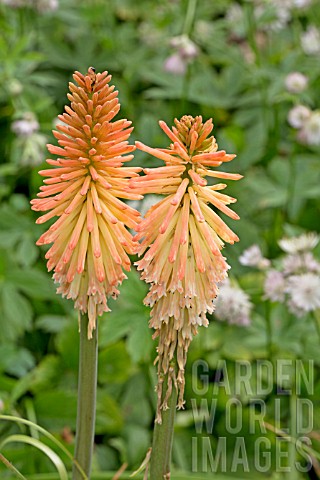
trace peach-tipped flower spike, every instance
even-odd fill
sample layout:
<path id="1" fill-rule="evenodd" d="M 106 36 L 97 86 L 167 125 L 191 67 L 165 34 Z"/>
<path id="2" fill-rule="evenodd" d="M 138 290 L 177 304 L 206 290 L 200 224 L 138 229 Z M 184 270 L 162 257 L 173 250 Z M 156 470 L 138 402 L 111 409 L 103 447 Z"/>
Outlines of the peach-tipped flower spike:
<path id="1" fill-rule="evenodd" d="M 126 277 L 122 269 L 130 270 L 130 261 L 128 254 L 136 253 L 138 245 L 126 228 L 136 228 L 140 220 L 139 213 L 120 199 L 141 199 L 141 195 L 128 190 L 129 179 L 138 177 L 139 167 L 123 167 L 124 162 L 130 161 L 134 155 L 122 156 L 133 151 L 135 147 L 128 144 L 128 139 L 132 130 L 131 122 L 124 119 L 112 121 L 121 108 L 114 87 L 109 85 L 111 76 L 106 72 L 96 74 L 94 68 L 90 67 L 86 76 L 76 71 L 73 76 L 77 84 L 69 83 L 71 107 L 65 106 L 65 114 L 58 116 L 61 121 L 53 132 L 60 146 L 48 145 L 49 153 L 59 156 L 56 160 L 48 159 L 47 163 L 54 168 L 40 171 L 40 175 L 47 177 L 37 199 L 31 200 L 32 210 L 49 212 L 38 218 L 37 223 L 41 224 L 55 217 L 59 217 L 39 239 L 37 245 L 53 244 L 46 254 L 48 271 L 54 270 L 53 278 L 59 286 L 56 292 L 74 300 L 75 308 L 89 316 L 88 337 L 91 338 L 96 322 L 96 317 L 109 309 L 107 305 L 107 296 L 117 297 L 119 292 L 117 287 Z"/>
<path id="2" fill-rule="evenodd" d="M 227 206 L 237 200 L 220 192 L 227 186 L 221 182 L 209 186 L 205 176 L 221 179 L 239 180 L 241 175 L 222 172 L 212 168 L 232 160 L 235 156 L 219 150 L 214 136 L 209 136 L 213 128 L 212 119 L 202 124 L 202 117 L 183 116 L 171 130 L 164 121 L 158 122 L 171 141 L 169 149 L 151 148 L 137 141 L 136 147 L 166 162 L 164 167 L 144 169 L 145 176 L 132 178 L 129 183 L 132 191 L 140 194 L 151 193 L 164 194 L 165 198 L 147 212 L 144 219 L 136 228 L 137 234 L 134 239 L 141 241 L 139 256 L 145 252 L 143 259 L 137 262 L 138 270 L 142 271 L 141 278 L 152 285 L 144 303 L 152 307 L 150 326 L 155 329 L 154 338 L 159 336 L 158 355 L 158 397 L 161 401 L 162 375 L 174 372 L 169 363 L 176 356 L 178 367 L 178 376 L 170 379 L 170 385 L 176 384 L 179 391 L 178 407 L 183 408 L 184 372 L 188 347 L 197 330 L 198 325 L 208 325 L 206 314 L 214 311 L 214 300 L 218 293 L 217 284 L 226 278 L 229 267 L 221 253 L 224 242 L 233 243 L 238 241 L 238 237 L 217 214 L 219 210 L 233 219 L 239 219 L 238 215 Z M 161 422 L 161 409 L 167 409 L 167 397 L 158 404 L 157 422 Z"/>

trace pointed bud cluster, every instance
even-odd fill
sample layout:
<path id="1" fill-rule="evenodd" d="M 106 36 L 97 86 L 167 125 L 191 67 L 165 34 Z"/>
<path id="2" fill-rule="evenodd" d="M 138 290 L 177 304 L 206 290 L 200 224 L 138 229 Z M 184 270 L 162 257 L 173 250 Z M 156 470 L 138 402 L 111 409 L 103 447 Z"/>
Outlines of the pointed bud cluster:
<path id="1" fill-rule="evenodd" d="M 46 254 L 48 271 L 54 270 L 53 278 L 59 285 L 57 292 L 73 300 L 77 309 L 89 316 L 88 337 L 90 338 L 95 327 L 97 315 L 109 310 L 106 299 L 110 296 L 115 297 L 119 294 L 117 287 L 126 277 L 122 269 L 130 271 L 130 260 L 127 254 L 134 254 L 137 250 L 137 244 L 133 239 L 127 228 L 137 228 L 140 218 L 139 213 L 120 199 L 138 199 L 143 198 L 128 188 L 129 180 L 139 176 L 140 168 L 122 166 L 132 159 L 133 155 L 122 156 L 133 151 L 135 147 L 128 144 L 128 139 L 132 130 L 131 122 L 124 120 L 111 121 L 120 110 L 120 106 L 114 86 L 108 85 L 112 77 L 106 72 L 95 74 L 95 70 L 90 67 L 86 76 L 76 71 L 73 77 L 78 85 L 70 83 L 68 97 L 72 106 L 65 106 L 65 114 L 58 116 L 62 123 L 57 125 L 57 131 L 53 132 L 60 146 L 47 145 L 49 152 L 59 157 L 54 160 L 48 158 L 47 162 L 52 168 L 38 172 L 46 178 L 37 199 L 31 201 L 33 210 L 48 212 L 38 219 L 37 223 L 41 224 L 55 217 L 59 217 L 38 240 L 37 245 L 53 244 Z"/>
<path id="2" fill-rule="evenodd" d="M 188 347 L 199 325 L 208 326 L 206 314 L 214 311 L 214 300 L 218 292 L 217 283 L 225 279 L 229 267 L 221 253 L 225 241 L 232 244 L 239 239 L 215 212 L 219 210 L 234 220 L 240 217 L 227 206 L 237 200 L 220 192 L 227 186 L 220 182 L 209 186 L 206 177 L 235 180 L 242 179 L 241 175 L 223 172 L 211 169 L 232 160 L 235 156 L 219 150 L 214 136 L 209 136 L 213 128 L 212 119 L 202 124 L 202 117 L 183 116 L 171 130 L 164 122 L 160 121 L 160 126 L 172 142 L 168 149 L 151 148 L 139 142 L 135 142 L 138 148 L 165 162 L 164 167 L 144 169 L 145 176 L 130 179 L 130 186 L 133 191 L 142 194 L 149 193 L 164 194 L 165 198 L 149 210 L 144 219 L 136 228 L 137 234 L 134 239 L 141 241 L 140 255 L 144 254 L 143 259 L 137 262 L 138 270 L 142 271 L 141 278 L 152 285 L 144 302 L 152 308 L 150 326 L 155 329 L 154 338 L 159 337 L 158 354 L 158 411 L 157 422 L 161 421 L 161 409 L 167 408 L 167 398 L 161 401 L 162 395 L 161 387 L 164 375 L 175 371 L 171 367 L 171 362 L 176 356 L 178 367 L 178 375 L 170 379 L 170 386 L 174 381 L 179 391 L 178 407 L 182 408 L 184 404 L 184 372 Z"/>

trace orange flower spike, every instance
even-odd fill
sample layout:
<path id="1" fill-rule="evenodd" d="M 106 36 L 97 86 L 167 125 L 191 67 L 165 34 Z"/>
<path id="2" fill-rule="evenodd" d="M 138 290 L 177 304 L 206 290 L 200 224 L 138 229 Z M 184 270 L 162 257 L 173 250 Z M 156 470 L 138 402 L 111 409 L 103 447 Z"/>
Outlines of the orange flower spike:
<path id="1" fill-rule="evenodd" d="M 53 244 L 46 254 L 48 271 L 54 270 L 53 278 L 59 285 L 57 292 L 63 296 L 74 300 L 75 306 L 81 313 L 89 313 L 88 337 L 92 337 L 92 331 L 96 325 L 96 317 L 109 310 L 106 299 L 110 296 L 115 297 L 119 294 L 117 287 L 126 277 L 122 269 L 130 270 L 130 261 L 128 254 L 135 254 L 139 246 L 126 228 L 136 227 L 140 221 L 140 214 L 120 199 L 141 199 L 141 195 L 128 188 L 129 180 L 137 177 L 142 168 L 135 167 L 123 167 L 123 163 L 131 160 L 133 155 L 122 156 L 134 151 L 135 147 L 128 144 L 128 139 L 133 129 L 130 122 L 124 119 L 112 121 L 120 108 L 117 96 L 118 92 L 109 83 L 112 77 L 106 72 L 96 74 L 91 66 L 85 76 L 75 71 L 74 78 L 78 86 L 70 82 L 68 98 L 72 106 L 66 106 L 64 114 L 59 116 L 61 122 L 53 133 L 60 146 L 48 145 L 49 152 L 59 157 L 55 160 L 50 159 L 46 162 L 54 168 L 39 171 L 41 176 L 49 177 L 40 188 L 38 198 L 31 201 L 33 210 L 49 212 L 37 219 L 37 223 L 43 223 L 56 215 L 60 218 L 38 239 L 37 245 Z"/>
<path id="2" fill-rule="evenodd" d="M 161 398 L 162 374 L 174 375 L 170 369 L 170 361 L 176 356 L 178 364 L 178 376 L 167 380 L 177 385 L 179 390 L 178 408 L 183 408 L 184 370 L 188 347 L 199 325 L 208 325 L 206 314 L 214 311 L 214 300 L 218 292 L 217 284 L 226 278 L 229 267 L 221 253 L 225 241 L 233 243 L 239 239 L 217 214 L 219 210 L 233 219 L 239 219 L 238 215 L 225 205 L 236 202 L 233 198 L 218 192 L 227 186 L 221 183 L 209 186 L 205 176 L 235 180 L 241 179 L 242 175 L 213 170 L 236 156 L 219 150 L 214 136 L 209 136 L 213 128 L 212 119 L 202 124 L 202 117 L 183 116 L 180 120 L 175 119 L 175 126 L 170 129 L 163 120 L 159 122 L 161 128 L 170 139 L 169 148 L 152 148 L 136 141 L 137 148 L 164 161 L 165 166 L 144 169 L 144 176 L 131 179 L 129 183 L 131 190 L 139 194 L 151 193 L 164 194 L 166 198 L 152 207 L 138 226 L 136 238 L 142 241 L 139 255 L 145 253 L 143 258 L 137 262 L 138 270 L 142 271 L 141 278 L 152 285 L 144 303 L 152 307 L 150 326 L 155 329 L 154 338 L 159 337 L 158 354 L 158 398 Z M 167 397 L 158 406 L 157 422 L 161 422 L 161 409 L 167 408 Z"/>

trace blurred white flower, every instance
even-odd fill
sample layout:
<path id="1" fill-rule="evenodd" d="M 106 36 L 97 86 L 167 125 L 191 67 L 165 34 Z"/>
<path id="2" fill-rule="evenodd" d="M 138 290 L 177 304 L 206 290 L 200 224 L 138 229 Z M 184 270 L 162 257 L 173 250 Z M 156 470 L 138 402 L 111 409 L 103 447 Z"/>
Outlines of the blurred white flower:
<path id="1" fill-rule="evenodd" d="M 2 4 L 12 8 L 19 8 L 27 6 L 29 4 L 28 0 L 0 0 L 0 4 Z"/>
<path id="2" fill-rule="evenodd" d="M 186 71 L 187 67 L 187 63 L 186 59 L 182 58 L 180 54 L 179 53 L 175 53 L 171 55 L 165 60 L 164 67 L 165 71 L 175 74 L 180 75 L 184 75 Z"/>
<path id="3" fill-rule="evenodd" d="M 307 7 L 308 6 L 312 3 L 313 0 L 272 0 L 290 9 L 298 8 L 298 9 Z"/>
<path id="4" fill-rule="evenodd" d="M 241 38 L 245 36 L 246 31 L 245 24 L 245 18 L 243 9 L 238 3 L 235 3 L 231 4 L 226 13 L 226 20 L 229 26 L 232 31 L 236 36 Z"/>
<path id="5" fill-rule="evenodd" d="M 283 251 L 287 253 L 294 254 L 300 252 L 310 251 L 315 248 L 319 241 L 320 237 L 316 233 L 312 232 L 301 234 L 301 235 L 297 237 L 287 238 L 280 239 L 278 243 L 280 247 Z"/>
<path id="6" fill-rule="evenodd" d="M 255 16 L 258 21 L 265 23 L 268 22 L 264 27 L 262 26 L 265 30 L 273 30 L 275 31 L 283 29 L 287 25 L 291 18 L 290 8 L 285 1 L 273 0 L 261 0 L 257 5 L 255 9 Z"/>
<path id="7" fill-rule="evenodd" d="M 289 10 L 285 7 L 281 5 L 276 10 L 276 19 L 270 24 L 270 28 L 273 30 L 280 30 L 286 27 L 289 22 L 291 19 L 291 14 Z"/>
<path id="8" fill-rule="evenodd" d="M 34 115 L 32 112 L 26 112 L 23 116 L 23 118 L 15 121 L 11 124 L 11 129 L 17 136 L 22 137 L 26 137 L 31 135 L 35 132 L 39 130 L 39 124 Z"/>
<path id="9" fill-rule="evenodd" d="M 21 94 L 23 90 L 23 86 L 21 82 L 18 80 L 14 78 L 12 78 L 12 79 L 8 84 L 8 89 L 11 95 L 15 97 L 16 97 Z"/>
<path id="10" fill-rule="evenodd" d="M 301 255 L 297 254 L 291 254 L 286 256 L 285 256 L 282 261 L 282 265 L 283 271 L 285 275 L 290 275 L 294 274 L 299 273 L 302 267 L 302 264 Z"/>
<path id="11" fill-rule="evenodd" d="M 181 51 L 182 56 L 188 59 L 193 59 L 197 57 L 199 52 L 198 48 L 193 42 L 189 40 L 189 42 L 185 44 Z"/>
<path id="12" fill-rule="evenodd" d="M 35 3 L 35 8 L 41 13 L 52 12 L 58 9 L 59 7 L 59 1 L 57 0 L 37 0 L 33 3 Z"/>
<path id="13" fill-rule="evenodd" d="M 41 13 L 49 12 L 57 10 L 59 6 L 59 1 L 57 0 L 0 0 L 0 4 L 2 3 L 3 4 L 13 8 L 29 7 L 34 9 Z"/>
<path id="14" fill-rule="evenodd" d="M 66 125 L 66 123 L 65 123 L 60 119 L 57 117 L 55 117 L 52 122 L 52 125 L 53 129 L 56 129 L 58 125 Z"/>
<path id="15" fill-rule="evenodd" d="M 195 59 L 194 58 L 198 56 L 199 50 L 195 43 L 186 35 L 181 35 L 171 38 L 170 44 L 176 51 L 166 59 L 164 65 L 164 69 L 169 72 L 179 75 L 183 75 L 186 71 L 188 63 Z"/>
<path id="16" fill-rule="evenodd" d="M 231 286 L 230 282 L 227 280 L 220 285 L 214 313 L 218 320 L 226 321 L 230 324 L 234 324 L 240 326 L 247 326 L 251 324 L 250 316 L 252 305 L 247 294 L 242 289 Z"/>
<path id="17" fill-rule="evenodd" d="M 161 195 L 151 194 L 146 194 L 142 200 L 130 200 L 127 202 L 132 208 L 136 209 L 140 208 L 138 209 L 143 217 L 149 209 L 154 205 L 158 203 L 162 198 L 162 196 Z"/>
<path id="18" fill-rule="evenodd" d="M 274 6 L 278 8 L 282 8 L 291 9 L 294 5 L 294 0 L 264 0 L 267 4 L 270 3 L 274 5 Z"/>
<path id="19" fill-rule="evenodd" d="M 301 130 L 298 134 L 298 138 L 302 143 L 306 143 L 308 145 L 320 145 L 320 110 L 315 110 L 317 111 L 312 112 L 303 125 Z"/>
<path id="20" fill-rule="evenodd" d="M 287 299 L 287 305 L 288 309 L 291 313 L 297 317 L 302 317 L 304 316 L 306 312 L 302 309 L 297 306 L 292 300 L 291 297 L 288 301 Z"/>
<path id="21" fill-rule="evenodd" d="M 302 259 L 303 265 L 306 271 L 309 272 L 320 273 L 320 264 L 316 259 L 311 252 L 306 252 L 302 254 Z"/>
<path id="22" fill-rule="evenodd" d="M 242 265 L 255 267 L 263 269 L 269 267 L 270 265 L 270 261 L 266 258 L 263 257 L 260 247 L 258 245 L 254 244 L 243 252 L 241 256 L 239 257 L 239 261 Z"/>
<path id="23" fill-rule="evenodd" d="M 43 161 L 45 147 L 47 140 L 45 136 L 39 133 L 34 133 L 28 136 L 22 137 L 18 137 L 15 145 L 19 153 L 18 160 L 19 164 L 29 166 L 35 166 L 40 165 Z"/>
<path id="24" fill-rule="evenodd" d="M 287 90 L 291 93 L 299 93 L 305 90 L 308 84 L 308 77 L 299 72 L 293 72 L 289 74 L 288 74 L 285 79 L 285 86 Z"/>
<path id="25" fill-rule="evenodd" d="M 186 59 L 191 60 L 198 56 L 199 50 L 195 43 L 186 35 L 181 35 L 179 36 L 173 37 L 170 42 L 171 47 L 175 48 L 179 53 L 181 57 Z"/>
<path id="26" fill-rule="evenodd" d="M 146 21 L 139 23 L 138 29 L 139 33 L 139 38 L 147 45 L 153 47 L 158 46 L 160 41 L 161 43 L 163 40 L 163 34 L 161 30 L 160 29 L 156 29 L 153 25 Z"/>
<path id="27" fill-rule="evenodd" d="M 313 311 L 320 307 L 320 276 L 313 273 L 307 273 L 299 275 L 295 275 L 288 278 L 286 291 L 290 297 L 290 302 L 291 308 L 297 307 L 299 309 L 308 312 Z"/>
<path id="28" fill-rule="evenodd" d="M 294 128 L 298 129 L 302 127 L 310 116 L 312 112 L 309 108 L 302 105 L 297 105 L 290 110 L 288 114 L 288 123 Z"/>
<path id="29" fill-rule="evenodd" d="M 312 272 L 316 273 L 320 273 L 320 263 L 316 259 L 311 252 L 305 252 L 297 254 L 290 254 L 284 257 L 282 261 L 282 267 L 285 275 L 290 275 L 294 274 Z"/>
<path id="30" fill-rule="evenodd" d="M 212 27 L 212 23 L 208 21 L 204 20 L 198 20 L 195 22 L 194 29 L 194 34 L 196 38 L 201 40 L 205 42 L 209 40 L 212 33 L 213 28 Z"/>
<path id="31" fill-rule="evenodd" d="M 264 284 L 264 297 L 274 302 L 283 302 L 285 299 L 286 281 L 282 273 L 276 270 L 272 269 L 267 272 Z"/>
<path id="32" fill-rule="evenodd" d="M 292 0 L 292 3 L 294 7 L 299 8 L 305 8 L 309 6 L 312 2 L 314 0 Z"/>
<path id="33" fill-rule="evenodd" d="M 227 11 L 226 16 L 227 21 L 231 24 L 236 24 L 241 21 L 242 21 L 244 16 L 242 7 L 237 3 L 232 3 L 234 4 L 231 4 Z"/>
<path id="34" fill-rule="evenodd" d="M 307 30 L 301 35 L 301 45 L 304 52 L 309 55 L 312 55 L 320 53 L 320 31 L 314 26 L 309 26 Z"/>

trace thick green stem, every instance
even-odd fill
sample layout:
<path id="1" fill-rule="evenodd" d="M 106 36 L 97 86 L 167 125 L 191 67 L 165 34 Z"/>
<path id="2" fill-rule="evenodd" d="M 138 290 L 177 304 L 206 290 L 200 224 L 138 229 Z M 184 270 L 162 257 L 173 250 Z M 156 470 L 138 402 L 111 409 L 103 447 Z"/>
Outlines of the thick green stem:
<path id="1" fill-rule="evenodd" d="M 87 337 L 88 319 L 87 315 L 80 315 L 80 345 L 79 364 L 78 387 L 78 402 L 77 415 L 76 436 L 75 459 L 82 468 L 88 478 L 90 478 L 91 464 L 94 438 L 95 424 L 96 397 L 97 381 L 97 365 L 98 343 L 97 326 L 93 333 L 93 337 L 89 340 Z M 74 464 L 72 480 L 83 480 L 84 477 Z"/>
<path id="2" fill-rule="evenodd" d="M 171 395 L 168 401 L 169 410 L 162 411 L 162 424 L 155 423 L 153 437 L 153 442 L 150 469 L 150 479 L 155 480 L 163 480 L 170 479 L 171 454 L 173 442 L 174 424 L 177 400 L 177 391 L 173 387 Z M 168 376 L 166 375 L 163 385 L 167 385 Z M 163 391 L 162 400 L 165 396 L 166 391 Z"/>

